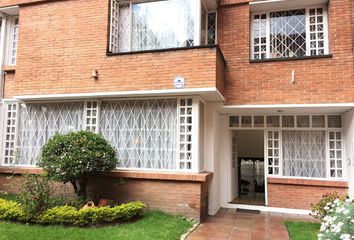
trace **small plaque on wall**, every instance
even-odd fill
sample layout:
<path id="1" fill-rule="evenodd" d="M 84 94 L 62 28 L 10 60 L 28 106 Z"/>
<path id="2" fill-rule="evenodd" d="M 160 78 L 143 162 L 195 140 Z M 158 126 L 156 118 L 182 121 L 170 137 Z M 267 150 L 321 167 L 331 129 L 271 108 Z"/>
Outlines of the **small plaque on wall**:
<path id="1" fill-rule="evenodd" d="M 185 84 L 185 79 L 181 76 L 177 76 L 174 80 L 174 87 L 178 89 L 180 89 L 184 88 Z"/>

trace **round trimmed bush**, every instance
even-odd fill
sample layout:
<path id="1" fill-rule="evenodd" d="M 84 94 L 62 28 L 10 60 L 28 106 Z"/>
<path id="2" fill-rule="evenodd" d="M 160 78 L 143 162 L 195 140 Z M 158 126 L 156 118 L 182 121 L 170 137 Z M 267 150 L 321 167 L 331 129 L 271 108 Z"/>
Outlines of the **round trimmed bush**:
<path id="1" fill-rule="evenodd" d="M 116 156 L 116 152 L 114 149 L 103 136 L 87 131 L 80 131 L 78 132 L 72 132 L 65 134 L 55 134 L 42 148 L 41 159 L 38 165 L 44 169 L 48 173 L 48 177 L 53 180 L 60 181 L 64 183 L 70 182 L 73 185 L 76 195 L 86 198 L 86 191 L 88 178 L 96 174 L 109 171 L 115 168 L 118 163 Z"/>

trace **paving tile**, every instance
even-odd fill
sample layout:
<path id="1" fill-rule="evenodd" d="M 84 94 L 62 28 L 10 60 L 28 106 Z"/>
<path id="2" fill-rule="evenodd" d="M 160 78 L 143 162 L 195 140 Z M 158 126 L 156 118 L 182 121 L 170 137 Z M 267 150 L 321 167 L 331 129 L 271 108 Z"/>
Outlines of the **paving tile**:
<path id="1" fill-rule="evenodd" d="M 215 216 L 211 216 L 192 233 L 188 238 L 188 240 L 287 240 L 289 239 L 287 230 L 283 222 L 288 219 L 293 219 L 297 221 L 315 221 L 312 217 L 299 215 L 276 213 L 267 213 L 263 212 L 259 214 L 241 213 L 237 212 L 233 209 L 221 209 Z"/>

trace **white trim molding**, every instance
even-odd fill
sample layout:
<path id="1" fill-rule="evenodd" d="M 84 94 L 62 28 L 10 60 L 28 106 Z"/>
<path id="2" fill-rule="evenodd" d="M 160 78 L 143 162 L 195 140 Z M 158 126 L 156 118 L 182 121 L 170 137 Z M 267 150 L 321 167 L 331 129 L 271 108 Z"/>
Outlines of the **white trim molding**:
<path id="1" fill-rule="evenodd" d="M 341 114 L 346 112 L 354 108 L 354 102 L 350 102 L 348 103 L 329 103 L 307 104 L 280 104 L 242 105 L 225 105 L 220 109 L 220 113 L 229 114 L 253 114 L 251 113 L 258 114 L 292 114 L 299 113 L 304 114 L 308 113 L 313 114 Z"/>
<path id="2" fill-rule="evenodd" d="M 174 96 L 187 96 L 196 95 L 201 96 L 204 100 L 209 101 L 224 101 L 225 99 L 216 87 L 211 87 L 209 88 L 199 88 L 177 89 L 155 90 L 122 91 L 112 92 L 81 93 L 67 94 L 54 94 L 32 95 L 25 95 L 15 96 L 14 99 L 6 99 L 3 101 L 11 101 L 15 100 L 26 101 L 34 101 L 57 100 L 65 100 L 86 99 L 90 99 L 94 98 L 98 99 L 107 98 L 126 98 L 149 97 Z"/>

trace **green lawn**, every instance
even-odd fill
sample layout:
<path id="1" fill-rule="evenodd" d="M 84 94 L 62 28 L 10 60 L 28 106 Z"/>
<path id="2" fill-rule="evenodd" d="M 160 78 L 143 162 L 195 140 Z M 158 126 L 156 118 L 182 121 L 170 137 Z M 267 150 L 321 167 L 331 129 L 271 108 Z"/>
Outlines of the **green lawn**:
<path id="1" fill-rule="evenodd" d="M 157 211 L 150 211 L 141 219 L 136 222 L 113 226 L 100 227 L 84 228 L 53 226 L 28 225 L 8 222 L 0 222 L 0 240 L 47 240 L 51 239 L 60 240 L 123 240 L 151 240 L 172 240 L 177 239 L 191 227 L 193 223 L 182 218 L 174 216 Z"/>
<path id="2" fill-rule="evenodd" d="M 291 240 L 317 240 L 317 235 L 320 228 L 320 223 L 303 222 L 297 221 L 286 221 L 285 223 L 287 227 L 289 234 Z"/>

